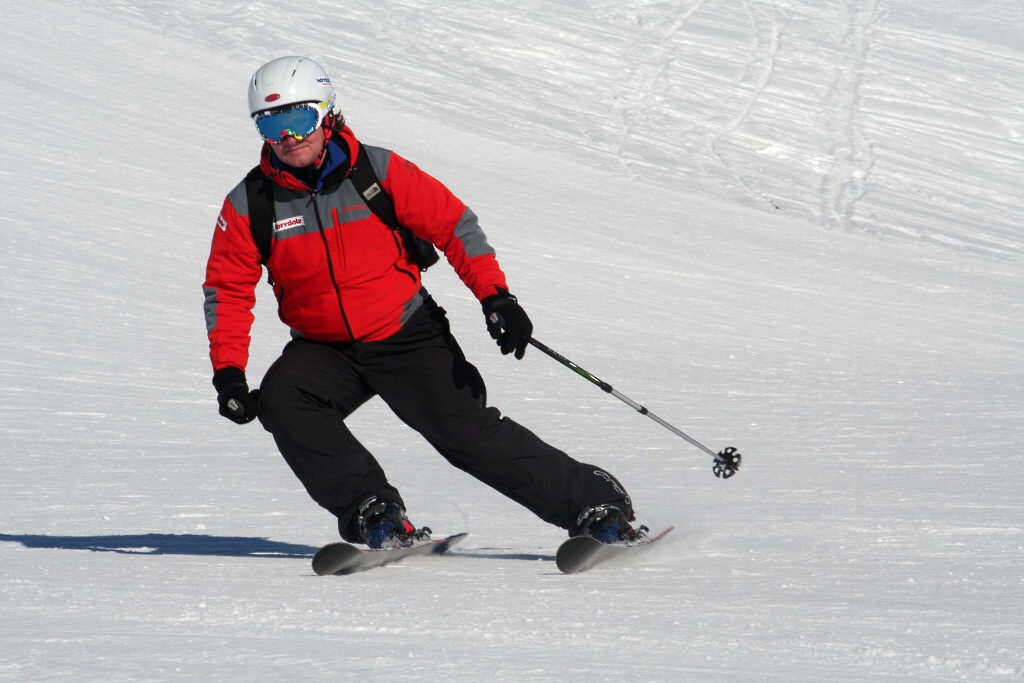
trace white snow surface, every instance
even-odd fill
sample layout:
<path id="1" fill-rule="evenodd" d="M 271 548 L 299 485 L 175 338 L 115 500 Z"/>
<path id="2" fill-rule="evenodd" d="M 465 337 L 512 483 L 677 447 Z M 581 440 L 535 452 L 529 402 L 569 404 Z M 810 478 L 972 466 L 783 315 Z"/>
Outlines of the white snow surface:
<path id="1" fill-rule="evenodd" d="M 409 0 L 401 3 L 256 0 L 38 0 L 5 4 L 0 30 L 2 249 L 0 253 L 0 681 L 1021 681 L 1024 669 L 1024 6 L 1020 0 L 613 0 L 504 3 Z M 217 416 L 201 306 L 206 255 L 221 200 L 256 161 L 261 142 L 246 115 L 245 82 L 260 63 L 285 53 L 313 56 L 333 75 L 349 123 L 363 140 L 395 149 L 444 181 L 474 208 L 541 340 L 714 450 L 733 444 L 744 454 L 743 470 L 727 482 L 712 476 L 710 457 L 531 348 L 521 363 L 500 355 L 484 329 L 479 305 L 446 266 L 425 276 L 468 354 L 487 378 L 491 403 L 578 458 L 608 468 L 628 485 L 642 523 L 676 530 L 638 563 L 566 577 L 556 572 L 552 556 L 564 534 L 449 465 L 375 400 L 350 421 L 404 493 L 414 523 L 472 535 L 449 555 L 343 577 L 315 578 L 308 563 L 314 548 L 337 537 L 333 518 L 310 501 L 258 424 L 239 427 Z M 249 377 L 255 385 L 287 339 L 268 287 L 261 283 Z"/>

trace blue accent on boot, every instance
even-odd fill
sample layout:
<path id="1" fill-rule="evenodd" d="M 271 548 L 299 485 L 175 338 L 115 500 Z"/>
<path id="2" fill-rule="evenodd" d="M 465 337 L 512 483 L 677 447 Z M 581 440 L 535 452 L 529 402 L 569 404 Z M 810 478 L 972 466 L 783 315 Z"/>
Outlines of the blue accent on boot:
<path id="1" fill-rule="evenodd" d="M 577 536 L 589 536 L 605 544 L 635 543 L 645 537 L 646 527 L 633 528 L 624 512 L 615 505 L 605 504 L 585 510 L 578 518 L 575 526 L 570 529 L 570 537 Z"/>
<path id="2" fill-rule="evenodd" d="M 396 525 L 390 518 L 384 517 L 376 524 L 367 530 L 366 545 L 371 548 L 378 549 L 383 547 L 386 543 L 390 542 L 396 531 Z"/>
<path id="3" fill-rule="evenodd" d="M 598 521 L 598 528 L 592 529 L 590 535 L 601 543 L 610 544 L 622 543 L 622 532 L 629 529 L 629 524 L 624 526 L 614 519 L 610 519 L 603 526 Z"/>

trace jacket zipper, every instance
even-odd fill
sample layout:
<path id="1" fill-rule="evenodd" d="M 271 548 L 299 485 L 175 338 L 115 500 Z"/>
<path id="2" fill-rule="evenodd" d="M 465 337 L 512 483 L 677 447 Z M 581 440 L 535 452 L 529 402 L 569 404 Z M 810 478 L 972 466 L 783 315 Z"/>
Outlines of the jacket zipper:
<path id="1" fill-rule="evenodd" d="M 339 286 L 337 282 L 333 261 L 331 257 L 329 246 L 319 209 L 319 205 L 317 199 L 318 195 L 315 190 L 311 190 L 310 192 L 318 228 L 324 247 L 327 260 L 329 274 L 334 288 L 341 317 L 347 333 L 351 341 L 356 341 L 355 337 L 345 311 Z"/>
<path id="2" fill-rule="evenodd" d="M 398 249 L 398 256 L 400 259 L 405 251 L 404 246 L 398 234 L 398 231 L 393 229 L 389 229 L 391 233 L 397 249 Z M 399 266 L 396 259 L 394 266 L 395 270 L 407 276 L 415 283 L 416 279 L 415 275 L 411 272 Z"/>

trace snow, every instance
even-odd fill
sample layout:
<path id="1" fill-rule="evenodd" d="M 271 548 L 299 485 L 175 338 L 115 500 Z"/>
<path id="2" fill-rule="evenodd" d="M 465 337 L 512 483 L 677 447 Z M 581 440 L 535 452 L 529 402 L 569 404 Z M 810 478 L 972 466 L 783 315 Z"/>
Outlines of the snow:
<path id="1" fill-rule="evenodd" d="M 0 681 L 193 681 L 385 680 L 392 681 L 1004 681 L 1024 679 L 1024 190 L 1024 5 L 1018 0 L 619 0 L 501 3 L 410 0 L 396 3 L 37 0 L 5 13 L 0 25 L 2 235 L 0 362 Z M 350 124 L 362 139 L 394 148 L 447 183 L 475 209 L 542 341 L 716 451 L 733 444 L 745 455 L 741 473 L 725 482 L 712 476 L 710 457 L 532 349 L 519 364 L 494 349 L 475 301 L 452 273 L 438 266 L 426 276 L 468 354 L 488 380 L 490 402 L 570 453 L 615 472 L 630 489 L 643 523 L 677 530 L 639 563 L 564 577 L 552 562 L 562 534 L 447 464 L 376 401 L 350 421 L 402 490 L 415 523 L 472 535 L 450 554 L 338 579 L 313 577 L 308 560 L 317 546 L 335 539 L 333 519 L 310 502 L 259 425 L 237 427 L 215 414 L 199 289 L 217 211 L 224 195 L 256 161 L 259 142 L 245 111 L 244 82 L 263 61 L 290 52 L 315 57 L 334 76 Z M 286 340 L 269 288 L 261 284 L 249 378 L 257 382 Z"/>

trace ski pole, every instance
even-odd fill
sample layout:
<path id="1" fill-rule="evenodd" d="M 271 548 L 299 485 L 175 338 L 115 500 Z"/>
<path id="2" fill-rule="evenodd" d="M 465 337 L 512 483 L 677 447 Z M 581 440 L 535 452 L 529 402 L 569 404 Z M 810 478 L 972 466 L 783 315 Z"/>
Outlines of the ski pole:
<path id="1" fill-rule="evenodd" d="M 656 415 L 652 413 L 645 407 L 614 389 L 611 385 L 595 376 L 567 358 L 532 337 L 528 340 L 530 344 L 606 392 L 622 401 L 641 414 L 646 416 L 701 450 L 714 457 L 713 472 L 717 477 L 728 478 L 735 475 L 740 466 L 742 457 L 735 447 L 728 447 L 716 453 Z"/>

